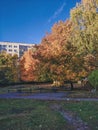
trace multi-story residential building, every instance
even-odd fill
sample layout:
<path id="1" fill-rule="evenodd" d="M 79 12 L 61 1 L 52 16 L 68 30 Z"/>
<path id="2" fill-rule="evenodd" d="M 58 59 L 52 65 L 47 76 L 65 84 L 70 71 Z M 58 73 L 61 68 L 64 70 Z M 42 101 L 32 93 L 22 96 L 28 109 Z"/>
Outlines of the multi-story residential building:
<path id="1" fill-rule="evenodd" d="M 17 54 L 19 58 L 20 57 L 21 57 L 25 51 L 26 51 L 30 48 L 32 48 L 35 44 L 19 43 L 9 42 L 0 42 L 0 52 L 5 51 L 10 54 L 12 55 Z"/>

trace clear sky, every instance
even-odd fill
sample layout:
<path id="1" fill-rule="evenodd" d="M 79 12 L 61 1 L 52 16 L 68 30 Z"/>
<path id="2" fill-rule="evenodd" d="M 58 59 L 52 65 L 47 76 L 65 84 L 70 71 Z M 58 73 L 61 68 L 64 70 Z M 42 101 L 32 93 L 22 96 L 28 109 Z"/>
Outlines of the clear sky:
<path id="1" fill-rule="evenodd" d="M 81 1 L 79 0 L 0 0 L 0 41 L 16 42 L 35 43 L 40 43 L 41 39 L 45 36 L 46 32 L 50 32 L 52 27 L 54 23 L 59 22 L 57 21 L 62 20 L 64 21 L 68 18 L 69 18 L 70 13 L 70 9 L 74 7 L 78 1 L 79 2 Z"/>

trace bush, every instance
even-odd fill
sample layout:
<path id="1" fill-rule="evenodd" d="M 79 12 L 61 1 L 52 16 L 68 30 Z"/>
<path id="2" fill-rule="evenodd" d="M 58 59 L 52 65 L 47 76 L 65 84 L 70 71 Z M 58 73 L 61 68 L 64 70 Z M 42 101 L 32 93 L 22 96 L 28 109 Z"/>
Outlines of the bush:
<path id="1" fill-rule="evenodd" d="M 61 87 L 65 84 L 64 83 L 63 81 L 53 81 L 53 82 L 52 86 L 55 87 Z"/>
<path id="2" fill-rule="evenodd" d="M 92 71 L 90 75 L 89 74 L 88 79 L 92 86 L 96 89 L 98 89 L 98 70 L 93 70 L 95 71 Z"/>

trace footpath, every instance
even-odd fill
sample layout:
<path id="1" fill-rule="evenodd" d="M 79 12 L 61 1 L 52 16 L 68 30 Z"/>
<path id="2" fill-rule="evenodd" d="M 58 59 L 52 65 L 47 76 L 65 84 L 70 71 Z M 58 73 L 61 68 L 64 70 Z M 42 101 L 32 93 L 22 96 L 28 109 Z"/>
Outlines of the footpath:
<path id="1" fill-rule="evenodd" d="M 67 101 L 98 101 L 98 98 L 68 98 L 67 95 L 68 93 L 67 92 L 63 92 L 49 93 L 18 93 L 12 92 L 14 93 L 8 93 L 0 94 L 0 99 L 29 99 L 44 100 L 60 100 L 64 101 L 62 100 Z"/>

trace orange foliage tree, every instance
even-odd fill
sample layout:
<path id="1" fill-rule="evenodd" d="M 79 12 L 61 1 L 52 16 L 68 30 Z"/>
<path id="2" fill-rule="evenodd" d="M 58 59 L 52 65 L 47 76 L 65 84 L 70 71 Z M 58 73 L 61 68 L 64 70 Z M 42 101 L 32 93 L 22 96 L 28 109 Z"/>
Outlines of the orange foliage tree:
<path id="1" fill-rule="evenodd" d="M 36 75 L 38 76 L 38 80 L 41 81 L 54 81 L 56 80 L 61 82 L 65 80 L 71 80 L 73 79 L 75 75 L 74 75 L 70 66 L 71 64 L 71 60 L 74 55 L 75 51 L 75 49 L 72 45 L 70 41 L 70 38 L 72 25 L 71 21 L 67 20 L 66 22 L 59 21 L 61 22 L 54 24 L 53 28 L 52 26 L 52 31 L 51 33 L 46 35 L 43 39 L 40 45 L 39 46 L 38 50 L 36 52 L 33 56 L 36 60 L 37 58 L 39 62 L 36 66 Z"/>
<path id="2" fill-rule="evenodd" d="M 21 70 L 21 78 L 22 80 L 26 80 L 33 81 L 31 80 L 44 81 L 54 81 L 56 80 L 61 82 L 67 80 L 78 80 L 82 78 L 82 77 L 86 77 L 89 73 L 91 71 L 94 69 L 98 68 L 98 25 L 98 11 L 95 10 L 98 5 L 98 0 L 94 2 L 91 0 L 90 1 L 86 0 L 82 0 L 82 2 L 83 3 L 77 4 L 76 8 L 72 9 L 71 12 L 71 16 L 70 20 L 66 20 L 65 22 L 61 21 L 53 25 L 51 33 L 47 34 L 46 35 L 42 40 L 40 44 L 36 47 L 35 48 L 36 51 L 29 51 L 25 53 L 20 62 Z M 93 23 L 92 25 L 92 21 L 93 19 Z M 93 3 L 97 2 L 96 3 L 96 4 Z M 90 5 L 88 6 L 85 5 Z"/>
<path id="3" fill-rule="evenodd" d="M 25 52 L 23 56 L 21 57 L 20 62 L 20 79 L 23 81 L 35 81 L 36 79 L 35 74 L 34 76 L 35 67 L 37 63 L 37 60 L 32 57 L 32 56 L 36 49 L 36 47 L 33 47 L 33 48 Z"/>

